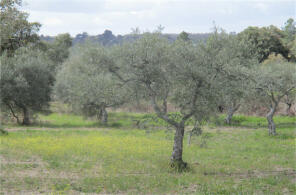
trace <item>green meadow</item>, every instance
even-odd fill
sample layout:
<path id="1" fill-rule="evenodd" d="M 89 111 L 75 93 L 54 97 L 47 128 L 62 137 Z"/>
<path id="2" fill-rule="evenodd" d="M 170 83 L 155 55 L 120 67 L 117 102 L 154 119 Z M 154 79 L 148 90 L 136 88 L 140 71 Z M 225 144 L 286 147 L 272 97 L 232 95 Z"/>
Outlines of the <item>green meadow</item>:
<path id="1" fill-rule="evenodd" d="M 163 122 L 152 119 L 150 115 L 132 113 L 114 112 L 109 114 L 109 124 L 105 126 L 94 120 L 86 119 L 80 116 L 63 114 L 40 115 L 37 121 L 33 126 L 25 127 L 10 125 L 3 126 L 8 130 L 9 134 L 0 136 L 1 174 L 1 194 L 121 194 L 294 194 L 296 190 L 295 183 L 296 170 L 295 155 L 295 117 L 289 117 L 279 116 L 275 117 L 278 135 L 273 137 L 268 135 L 265 118 L 246 116 L 234 116 L 234 126 L 222 126 L 223 116 L 203 126 L 203 135 L 193 137 L 190 145 L 187 144 L 187 131 L 184 141 L 184 161 L 189 162 L 189 168 L 186 172 L 178 173 L 171 169 L 169 165 L 172 149 L 174 132 L 165 126 Z M 146 125 L 139 125 L 143 120 Z"/>

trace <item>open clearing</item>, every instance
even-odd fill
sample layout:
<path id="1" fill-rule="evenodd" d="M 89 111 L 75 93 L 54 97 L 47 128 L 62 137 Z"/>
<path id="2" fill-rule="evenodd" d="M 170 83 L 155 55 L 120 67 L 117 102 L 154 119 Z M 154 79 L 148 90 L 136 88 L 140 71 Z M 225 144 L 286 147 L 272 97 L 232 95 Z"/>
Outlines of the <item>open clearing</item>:
<path id="1" fill-rule="evenodd" d="M 118 128 L 113 127 L 95 128 L 89 121 L 78 118 L 71 123 L 71 116 L 65 115 L 57 117 L 53 114 L 42 119 L 52 123 L 46 127 L 37 126 L 24 128 L 10 126 L 6 128 L 10 131 L 8 136 L 1 136 L 1 194 L 40 194 L 44 193 L 73 194 L 87 193 L 102 194 L 218 194 L 242 193 L 247 194 L 292 194 L 296 191 L 295 184 L 295 127 L 293 124 L 296 118 L 288 117 L 277 121 L 285 121 L 292 125 L 279 124 L 278 135 L 274 137 L 270 137 L 265 127 L 253 128 L 240 126 L 234 127 L 208 126 L 204 128 L 203 136 L 193 137 L 191 145 L 187 146 L 187 133 L 184 142 L 184 160 L 189 163 L 190 171 L 183 173 L 177 173 L 169 169 L 169 162 L 173 141 L 173 131 L 169 131 L 164 128 L 152 130 L 135 129 L 128 121 L 134 121 L 133 117 L 120 121 L 121 114 L 111 115 L 110 122 L 116 117 L 120 124 Z M 59 119 L 65 121 L 59 123 Z"/>

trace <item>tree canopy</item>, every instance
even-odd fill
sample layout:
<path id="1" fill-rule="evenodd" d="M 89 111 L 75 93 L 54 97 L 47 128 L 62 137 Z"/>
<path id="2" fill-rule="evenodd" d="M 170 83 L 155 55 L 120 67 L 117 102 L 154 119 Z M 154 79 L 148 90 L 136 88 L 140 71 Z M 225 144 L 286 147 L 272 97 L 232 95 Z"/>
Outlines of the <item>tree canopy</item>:
<path id="1" fill-rule="evenodd" d="M 36 22 L 28 22 L 28 14 L 19 10 L 19 8 L 22 4 L 22 0 L 2 0 L 0 3 L 0 46 L 1 44 L 0 51 L 1 56 L 5 51 L 9 54 L 13 53 L 17 48 L 28 45 L 30 43 L 34 43 L 39 40 L 37 33 L 41 25 Z"/>
<path id="2" fill-rule="evenodd" d="M 1 72 L 0 82 L 1 100 L 1 105 L 2 111 L 8 109 L 20 124 L 23 118 L 22 124 L 27 125 L 30 123 L 30 119 L 31 111 L 42 111 L 47 107 L 50 100 L 51 90 L 54 80 L 50 67 L 52 66 L 50 61 L 44 53 L 38 50 L 32 50 L 31 48 L 23 47 L 16 50 L 14 55 L 12 57 L 5 54 L 1 56 L 1 62 L 0 66 Z"/>
<path id="3" fill-rule="evenodd" d="M 249 27 L 240 33 L 239 32 L 238 36 L 241 40 L 245 40 L 249 42 L 254 46 L 253 50 L 257 53 L 259 62 L 263 62 L 272 53 L 280 54 L 286 58 L 286 59 L 290 59 L 288 55 L 289 51 L 285 46 L 282 40 L 284 36 L 284 34 L 281 30 L 276 27 L 271 25 L 271 26 L 259 28 L 260 27 Z"/>
<path id="4" fill-rule="evenodd" d="M 113 75 L 106 70 L 105 66 L 112 66 L 114 62 L 113 63 L 112 57 L 106 49 L 102 47 L 89 44 L 86 44 L 82 46 L 78 46 L 73 49 L 69 59 L 64 63 L 62 68 L 57 75 L 57 81 L 55 87 L 57 97 L 64 102 L 70 104 L 75 110 L 80 112 L 87 116 L 97 116 L 103 123 L 107 123 L 107 113 L 106 108 L 117 107 L 126 102 L 129 96 L 126 91 L 116 80 Z"/>

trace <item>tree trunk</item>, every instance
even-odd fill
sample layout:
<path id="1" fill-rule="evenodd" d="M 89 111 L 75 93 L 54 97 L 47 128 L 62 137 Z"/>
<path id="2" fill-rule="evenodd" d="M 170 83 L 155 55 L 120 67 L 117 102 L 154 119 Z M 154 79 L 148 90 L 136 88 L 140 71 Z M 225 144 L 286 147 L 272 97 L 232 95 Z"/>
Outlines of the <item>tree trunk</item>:
<path id="1" fill-rule="evenodd" d="M 240 105 L 236 105 L 238 106 L 231 106 L 228 108 L 227 117 L 225 119 L 226 124 L 229 124 L 227 125 L 231 124 L 231 121 L 234 113 L 239 109 Z"/>
<path id="2" fill-rule="evenodd" d="M 105 107 L 102 107 L 101 110 L 101 116 L 100 114 L 101 118 L 101 122 L 104 124 L 107 124 L 108 120 L 108 114 Z"/>
<path id="3" fill-rule="evenodd" d="M 267 115 L 266 117 L 268 122 L 269 134 L 270 135 L 276 135 L 276 128 L 275 124 L 273 120 L 273 116 L 275 112 L 275 108 L 271 107 L 270 110 L 270 111 Z"/>
<path id="4" fill-rule="evenodd" d="M 225 119 L 225 123 L 229 125 L 230 123 L 231 125 L 231 121 L 234 113 L 234 109 L 231 107 L 228 109 L 227 116 Z"/>
<path id="5" fill-rule="evenodd" d="M 175 135 L 174 140 L 173 150 L 171 158 L 171 167 L 175 168 L 179 171 L 181 171 L 186 168 L 187 164 L 188 163 L 183 162 L 182 156 L 183 150 L 183 146 L 184 130 L 184 126 L 178 125 L 180 126 L 176 127 Z"/>
<path id="6" fill-rule="evenodd" d="M 289 115 L 292 113 L 290 112 L 292 104 L 290 103 L 286 103 L 288 107 L 287 107 L 286 111 L 286 115 L 290 116 Z"/>
<path id="7" fill-rule="evenodd" d="M 218 111 L 221 113 L 223 113 L 224 108 L 222 107 L 224 106 L 219 105 L 218 107 Z"/>
<path id="8" fill-rule="evenodd" d="M 27 108 L 25 107 L 23 107 L 23 120 L 22 124 L 25 125 L 29 125 L 30 124 L 29 113 Z"/>
<path id="9" fill-rule="evenodd" d="M 163 112 L 166 113 L 167 113 L 167 100 L 165 100 L 167 99 L 163 100 Z"/>
<path id="10" fill-rule="evenodd" d="M 188 137 L 188 147 L 191 143 L 191 139 L 193 132 L 194 131 L 190 131 Z"/>
<path id="11" fill-rule="evenodd" d="M 193 135 L 197 135 L 198 136 L 202 134 L 202 131 L 200 127 L 199 128 L 199 123 L 196 121 L 193 128 L 189 133 L 188 140 L 188 147 L 191 143 L 191 139 Z"/>

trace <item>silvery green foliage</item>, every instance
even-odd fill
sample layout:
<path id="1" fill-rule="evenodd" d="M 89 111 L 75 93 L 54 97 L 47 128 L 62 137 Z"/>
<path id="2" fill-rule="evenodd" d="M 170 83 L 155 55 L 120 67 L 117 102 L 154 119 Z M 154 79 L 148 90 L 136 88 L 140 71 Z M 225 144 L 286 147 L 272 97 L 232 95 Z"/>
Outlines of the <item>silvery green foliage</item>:
<path id="1" fill-rule="evenodd" d="M 201 121 L 214 114 L 217 107 L 216 103 L 223 93 L 223 88 L 228 81 L 237 80 L 245 74 L 237 66 L 233 67 L 244 53 L 240 54 L 236 53 L 237 57 L 233 60 L 233 54 L 229 51 L 227 47 L 232 47 L 231 43 L 225 46 L 225 39 L 228 35 L 215 32 L 210 39 L 205 43 L 193 44 L 188 41 L 178 40 L 172 45 L 158 33 L 146 33 L 139 39 L 131 43 L 127 43 L 122 46 L 118 50 L 116 66 L 110 68 L 110 72 L 117 76 L 119 81 L 128 85 L 130 84 L 142 89 L 150 100 L 157 115 L 168 123 L 176 128 L 176 132 L 174 140 L 173 153 L 171 159 L 182 167 L 184 166 L 182 159 L 183 142 L 185 122 L 193 116 L 197 121 Z M 170 117 L 166 110 L 166 101 L 172 102 L 182 115 L 178 120 Z M 228 52 L 228 55 L 224 55 Z"/>
<path id="2" fill-rule="evenodd" d="M 23 120 L 23 124 L 27 124 L 30 122 L 29 115 L 29 111 L 41 111 L 46 109 L 50 100 L 51 86 L 53 85 L 54 79 L 51 70 L 52 65 L 50 61 L 43 52 L 28 47 L 24 48 L 18 48 L 13 55 L 8 57 L 5 53 L 1 57 L 1 62 L 0 66 L 1 74 L 0 80 L 1 100 L 1 110 L 8 110 L 17 119 L 19 123 L 22 118 Z"/>
<path id="3" fill-rule="evenodd" d="M 257 101 L 262 104 L 269 108 L 269 112 L 266 116 L 268 121 L 269 131 L 269 135 L 276 135 L 276 129 L 275 125 L 273 121 L 273 117 L 278 107 L 279 102 L 281 101 L 283 97 L 295 93 L 296 87 L 296 63 L 281 62 L 283 63 L 274 62 L 276 63 L 265 64 L 256 69 L 256 85 L 254 94 L 256 95 Z"/>
<path id="4" fill-rule="evenodd" d="M 230 123 L 233 114 L 237 111 L 247 95 L 253 86 L 252 82 L 253 78 L 251 68 L 259 65 L 256 55 L 253 55 L 251 51 L 253 47 L 249 43 L 242 40 L 239 40 L 236 36 L 227 34 L 222 32 L 219 36 L 219 39 L 217 39 L 213 42 L 220 42 L 219 53 L 216 57 L 217 57 L 217 61 L 223 64 L 225 73 L 229 79 L 223 79 L 220 81 L 224 84 L 222 86 L 223 90 L 220 90 L 221 93 L 220 104 L 224 106 L 227 110 L 227 115 L 226 120 L 225 118 L 226 123 Z"/>
<path id="5" fill-rule="evenodd" d="M 125 103 L 129 96 L 125 88 L 117 82 L 117 79 L 108 71 L 106 67 L 112 67 L 114 63 L 112 57 L 107 49 L 102 47 L 88 44 L 77 47 L 73 49 L 68 60 L 64 63 L 62 68 L 58 73 L 56 80 L 55 93 L 59 99 L 73 106 L 72 107 L 88 116 L 93 116 L 97 115 L 99 117 L 103 110 L 105 113 L 105 108 L 113 107 L 117 107 Z"/>
<path id="6" fill-rule="evenodd" d="M 255 71 L 256 73 L 256 92 L 258 100 L 266 106 L 268 107 L 272 106 L 275 102 L 279 102 L 285 95 L 289 95 L 294 93 L 296 86 L 296 63 L 282 62 L 280 63 L 273 63 L 260 65 L 260 67 L 257 67 Z"/>

